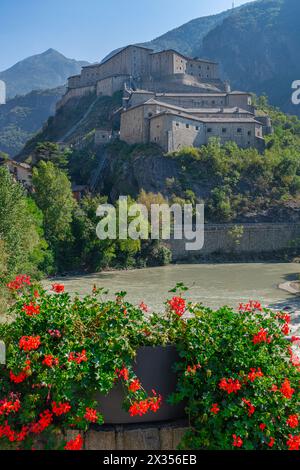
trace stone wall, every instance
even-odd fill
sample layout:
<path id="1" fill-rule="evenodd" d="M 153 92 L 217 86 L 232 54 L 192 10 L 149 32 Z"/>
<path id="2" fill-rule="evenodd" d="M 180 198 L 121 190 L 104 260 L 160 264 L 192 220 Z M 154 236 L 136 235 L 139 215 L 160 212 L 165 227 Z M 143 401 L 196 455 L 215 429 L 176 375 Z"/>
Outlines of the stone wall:
<path id="1" fill-rule="evenodd" d="M 75 97 L 78 98 L 78 97 L 82 97 L 95 92 L 96 87 L 93 85 L 94 86 L 89 86 L 71 89 L 69 90 L 68 91 L 56 105 L 56 111 L 57 111 L 62 107 L 71 99 Z"/>
<path id="2" fill-rule="evenodd" d="M 287 224 L 265 223 L 263 224 L 235 224 L 216 225 L 208 224 L 205 226 L 204 243 L 203 249 L 199 251 L 185 251 L 185 240 L 172 240 L 169 244 L 173 254 L 173 261 L 188 259 L 195 256 L 200 257 L 215 254 L 251 254 L 270 253 L 290 248 L 296 240 L 300 239 L 300 224 Z M 243 227 L 243 234 L 238 241 L 232 234 L 232 230 L 236 227 Z"/>
<path id="3" fill-rule="evenodd" d="M 188 429 L 186 423 L 170 424 L 162 424 L 140 426 L 129 425 L 117 426 L 105 426 L 98 430 L 92 430 L 82 434 L 84 438 L 84 446 L 85 450 L 147 450 L 151 451 L 158 450 L 176 450 Z M 66 440 L 74 439 L 78 435 L 78 431 L 67 431 Z"/>

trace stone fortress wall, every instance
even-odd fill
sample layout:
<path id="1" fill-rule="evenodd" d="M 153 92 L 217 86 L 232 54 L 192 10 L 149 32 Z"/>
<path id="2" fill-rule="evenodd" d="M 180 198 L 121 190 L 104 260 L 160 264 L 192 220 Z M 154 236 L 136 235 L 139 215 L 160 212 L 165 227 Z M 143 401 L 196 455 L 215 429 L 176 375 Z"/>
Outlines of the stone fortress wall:
<path id="1" fill-rule="evenodd" d="M 202 250 L 198 251 L 186 251 L 185 240 L 173 240 L 169 243 L 173 256 L 173 261 L 187 260 L 193 257 L 203 257 L 215 254 L 228 255 L 234 253 L 241 255 L 267 253 L 277 252 L 281 250 L 285 250 L 293 247 L 295 243 L 299 243 L 300 239 L 300 224 L 294 223 L 254 223 L 252 224 L 206 224 L 204 235 L 204 246 Z M 242 234 L 241 238 L 237 240 L 232 234 L 232 229 L 239 226 L 242 230 Z"/>
<path id="2" fill-rule="evenodd" d="M 92 92 L 99 96 L 112 96 L 116 91 L 123 90 L 123 110 L 121 117 L 120 139 L 130 144 L 143 143 L 157 143 L 166 152 L 176 151 L 184 147 L 206 145 L 212 137 L 218 138 L 222 144 L 232 140 L 242 148 L 254 147 L 261 152 L 265 148 L 264 135 L 272 133 L 272 126 L 268 116 L 257 116 L 251 101 L 251 96 L 248 92 L 232 91 L 228 82 L 222 82 L 219 76 L 219 67 L 217 63 L 207 60 L 187 57 L 173 50 L 155 52 L 151 49 L 138 46 L 128 46 L 101 63 L 83 67 L 81 74 L 69 78 L 67 93 L 57 105 L 58 109 L 73 97 L 80 97 Z"/>

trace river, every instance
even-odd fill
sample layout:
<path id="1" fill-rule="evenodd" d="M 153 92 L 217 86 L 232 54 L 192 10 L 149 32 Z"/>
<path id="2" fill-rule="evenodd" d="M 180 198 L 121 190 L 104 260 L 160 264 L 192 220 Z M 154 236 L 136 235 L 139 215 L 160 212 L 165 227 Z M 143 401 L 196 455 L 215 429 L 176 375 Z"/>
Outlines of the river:
<path id="1" fill-rule="evenodd" d="M 296 279 L 300 270 L 299 264 L 293 263 L 239 263 L 237 264 L 197 264 L 173 265 L 162 267 L 128 271 L 118 271 L 58 278 L 54 281 L 64 283 L 67 291 L 73 293 L 85 294 L 90 293 L 94 284 L 110 291 L 110 297 L 117 292 L 124 291 L 128 292 L 128 300 L 136 304 L 144 301 L 154 310 L 162 309 L 164 300 L 171 295 L 167 292 L 174 287 L 176 283 L 182 282 L 190 289 L 186 297 L 211 307 L 216 308 L 226 304 L 235 307 L 241 302 L 246 302 L 250 299 L 259 300 L 265 305 L 282 307 L 290 304 L 295 308 L 300 309 L 300 302 L 297 297 L 279 289 L 278 285 L 286 281 Z M 46 281 L 46 287 L 50 287 L 52 281 Z"/>

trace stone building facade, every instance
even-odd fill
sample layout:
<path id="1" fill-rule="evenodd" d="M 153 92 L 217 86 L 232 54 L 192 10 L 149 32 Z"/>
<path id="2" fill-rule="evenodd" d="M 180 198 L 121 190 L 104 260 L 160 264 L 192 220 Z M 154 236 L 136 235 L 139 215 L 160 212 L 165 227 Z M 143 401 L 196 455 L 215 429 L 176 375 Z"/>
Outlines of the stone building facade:
<path id="1" fill-rule="evenodd" d="M 208 143 L 211 138 L 215 137 L 219 138 L 222 144 L 232 141 L 242 148 L 255 147 L 260 151 L 264 150 L 263 125 L 250 111 L 239 108 L 184 108 L 151 99 L 143 103 L 139 104 L 124 111 L 121 117 L 121 125 L 120 138 L 129 144 L 150 142 L 158 144 L 166 152 L 176 151 L 187 146 L 199 147 Z"/>
<path id="2" fill-rule="evenodd" d="M 208 60 L 188 57 L 172 49 L 157 52 L 145 47 L 131 45 L 122 49 L 101 63 L 83 67 L 81 74 L 69 78 L 67 93 L 58 104 L 58 108 L 63 105 L 71 98 L 93 93 L 97 96 L 112 96 L 115 92 L 123 90 L 123 109 L 121 115 L 120 138 L 129 144 L 144 143 L 157 143 L 166 152 L 175 151 L 187 146 L 196 146 L 206 145 L 210 138 L 217 137 L 221 143 L 233 141 L 242 148 L 254 147 L 261 151 L 264 147 L 264 135 L 272 132 L 272 125 L 268 116 L 257 116 L 249 92 L 231 91 L 229 84 L 220 80 L 218 63 Z M 96 140 L 98 145 L 109 142 L 110 138 L 106 133 L 96 131 Z"/>

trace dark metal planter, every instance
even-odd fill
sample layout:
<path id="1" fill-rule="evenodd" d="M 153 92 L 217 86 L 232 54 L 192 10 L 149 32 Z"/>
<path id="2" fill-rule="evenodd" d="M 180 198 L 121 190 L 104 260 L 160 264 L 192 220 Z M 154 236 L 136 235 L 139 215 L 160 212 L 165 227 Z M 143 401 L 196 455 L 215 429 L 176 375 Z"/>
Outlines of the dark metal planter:
<path id="1" fill-rule="evenodd" d="M 130 417 L 129 413 L 123 410 L 122 405 L 124 398 L 124 394 L 122 386 L 119 382 L 107 396 L 98 394 L 97 398 L 99 405 L 99 410 L 103 415 L 106 424 L 125 424 L 144 423 L 182 419 L 185 415 L 184 408 L 184 404 L 172 406 L 166 402 L 168 396 L 176 391 L 177 377 L 173 370 L 174 364 L 179 361 L 179 357 L 175 347 L 171 346 L 159 347 L 143 347 L 138 350 L 134 369 L 137 376 L 145 389 L 151 397 L 153 388 L 157 393 L 162 395 L 163 399 L 162 405 L 160 409 L 157 413 L 150 412 L 141 417 Z"/>

